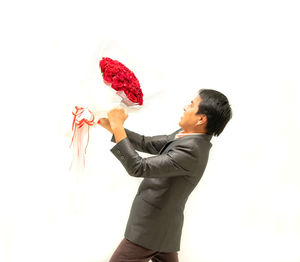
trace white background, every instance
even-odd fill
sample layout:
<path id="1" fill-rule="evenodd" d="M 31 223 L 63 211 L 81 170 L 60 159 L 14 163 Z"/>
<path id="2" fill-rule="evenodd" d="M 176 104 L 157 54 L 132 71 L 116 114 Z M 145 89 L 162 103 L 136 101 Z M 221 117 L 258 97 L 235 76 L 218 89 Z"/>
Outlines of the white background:
<path id="1" fill-rule="evenodd" d="M 300 11 L 296 1 L 111 1 L 1 1 L 0 10 L 1 41 L 0 45 L 1 117 L 0 234 L 0 261 L 9 262 L 29 261 L 34 262 L 107 262 L 123 236 L 131 204 L 141 179 L 128 176 L 123 167 L 111 153 L 110 134 L 99 127 L 92 129 L 86 157 L 87 165 L 86 174 L 77 179 L 67 171 L 71 161 L 70 134 L 73 107 L 79 103 L 92 104 L 105 100 L 97 86 L 101 78 L 98 64 L 101 54 L 120 60 L 135 72 L 141 83 L 145 96 L 144 108 L 130 114 L 125 127 L 145 135 L 168 134 L 179 128 L 178 123 L 184 107 L 200 88 L 211 88 L 223 92 L 229 99 L 233 109 L 233 118 L 220 137 L 211 139 L 213 144 L 207 169 L 198 186 L 190 196 L 185 212 L 185 220 L 179 257 L 183 262 L 300 262 L 300 219 L 299 136 L 300 130 L 299 111 Z"/>

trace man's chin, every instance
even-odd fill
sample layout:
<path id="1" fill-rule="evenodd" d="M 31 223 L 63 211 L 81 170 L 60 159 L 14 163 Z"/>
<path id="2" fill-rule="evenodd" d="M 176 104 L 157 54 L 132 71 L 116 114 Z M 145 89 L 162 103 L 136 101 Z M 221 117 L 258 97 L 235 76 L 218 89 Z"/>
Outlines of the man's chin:
<path id="1" fill-rule="evenodd" d="M 182 128 L 182 124 L 181 119 L 178 123 L 181 128 Z"/>

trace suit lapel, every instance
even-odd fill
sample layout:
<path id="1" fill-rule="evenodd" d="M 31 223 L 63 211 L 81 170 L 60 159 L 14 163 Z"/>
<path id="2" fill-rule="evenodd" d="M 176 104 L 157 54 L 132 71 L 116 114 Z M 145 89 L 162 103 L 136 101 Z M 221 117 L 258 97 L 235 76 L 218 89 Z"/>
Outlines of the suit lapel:
<path id="1" fill-rule="evenodd" d="M 175 139 L 168 141 L 159 152 L 160 155 L 171 143 L 175 141 Z"/>
<path id="2" fill-rule="evenodd" d="M 204 134 L 200 136 L 196 136 L 190 135 L 192 136 L 186 136 L 181 138 L 175 139 L 175 135 L 177 134 L 174 134 L 173 138 L 165 144 L 159 152 L 159 154 L 162 154 L 170 144 L 174 142 L 177 143 L 175 142 L 180 142 L 181 139 L 185 139 L 187 137 L 190 139 L 196 139 L 195 141 L 197 141 L 197 139 L 203 139 L 207 140 L 209 143 L 210 144 L 211 144 L 210 141 L 212 137 L 211 135 Z"/>
<path id="3" fill-rule="evenodd" d="M 172 134 L 171 139 L 171 140 L 166 143 L 159 152 L 160 155 L 170 144 L 171 143 L 175 141 L 176 141 L 175 137 L 177 133 L 178 133 L 183 130 L 181 128 L 179 129 Z"/>

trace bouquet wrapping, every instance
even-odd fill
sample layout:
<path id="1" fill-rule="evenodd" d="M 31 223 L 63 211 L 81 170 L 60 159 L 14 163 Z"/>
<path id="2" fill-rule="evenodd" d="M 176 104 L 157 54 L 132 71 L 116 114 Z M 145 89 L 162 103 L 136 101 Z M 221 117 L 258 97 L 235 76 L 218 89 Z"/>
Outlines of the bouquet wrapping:
<path id="1" fill-rule="evenodd" d="M 140 84 L 135 74 L 124 65 L 118 61 L 107 57 L 105 57 L 100 60 L 99 65 L 102 76 L 103 82 L 109 89 L 114 90 L 114 97 L 110 96 L 108 100 L 115 101 L 114 106 L 117 104 L 132 108 L 140 108 L 143 104 L 143 93 L 141 89 Z M 73 156 L 71 165 L 69 170 L 79 173 L 83 172 L 85 165 L 85 156 L 86 150 L 89 140 L 89 128 L 97 126 L 99 122 L 99 118 L 103 117 L 103 110 L 98 110 L 99 106 L 94 106 L 92 110 L 87 107 L 82 107 L 76 106 L 72 113 L 73 115 L 72 129 L 73 133 L 70 147 L 73 146 Z M 97 97 L 93 97 L 97 102 Z M 101 88 L 105 88 L 102 85 Z"/>

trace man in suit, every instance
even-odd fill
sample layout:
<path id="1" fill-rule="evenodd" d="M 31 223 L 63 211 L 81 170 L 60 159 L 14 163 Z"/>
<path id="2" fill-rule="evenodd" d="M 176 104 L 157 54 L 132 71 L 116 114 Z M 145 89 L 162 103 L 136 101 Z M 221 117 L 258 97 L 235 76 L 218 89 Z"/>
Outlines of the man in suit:
<path id="1" fill-rule="evenodd" d="M 232 116 L 231 106 L 226 96 L 217 91 L 209 89 L 201 89 L 196 97 L 185 108 L 179 123 L 180 129 L 169 135 L 151 136 L 143 136 L 124 128 L 124 123 L 128 116 L 125 108 L 114 108 L 108 112 L 108 118 L 101 118 L 99 124 L 113 134 L 112 141 L 117 144 L 110 150 L 125 168 L 129 175 L 143 178 L 133 202 L 123 239 L 111 257 L 110 262 L 145 262 L 151 260 L 155 262 L 177 262 L 184 216 L 184 207 L 189 196 L 198 183 L 202 176 L 208 160 L 209 151 L 212 145 L 210 141 L 213 136 L 219 136 Z M 143 159 L 135 150 L 155 155 Z"/>

